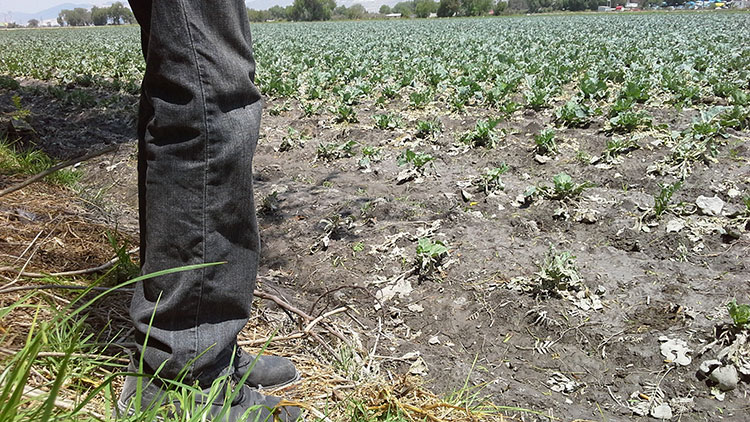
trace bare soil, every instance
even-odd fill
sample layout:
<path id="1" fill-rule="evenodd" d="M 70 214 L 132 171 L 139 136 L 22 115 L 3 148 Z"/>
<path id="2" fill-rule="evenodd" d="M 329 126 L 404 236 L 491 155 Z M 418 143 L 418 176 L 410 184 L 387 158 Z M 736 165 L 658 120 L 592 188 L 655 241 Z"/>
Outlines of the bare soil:
<path id="1" fill-rule="evenodd" d="M 669 153 L 656 133 L 646 132 L 639 142 L 641 148 L 621 156 L 611 165 L 594 165 L 581 157 L 601 155 L 608 138 L 598 126 L 557 130 L 559 154 L 543 165 L 534 160 L 533 136 L 552 122 L 551 111 L 518 111 L 500 125 L 504 132 L 496 149 L 456 147 L 456 138 L 493 112 L 473 107 L 457 115 L 434 107 L 412 112 L 404 101 L 396 100 L 385 110 L 400 114 L 404 121 L 400 130 L 375 129 L 372 115 L 385 112 L 368 103 L 357 106 L 359 123 L 337 124 L 329 111 L 305 118 L 295 100 L 267 99 L 254 167 L 256 194 L 263 246 L 260 283 L 315 316 L 342 306 L 352 307 L 351 326 L 361 341 L 361 353 L 379 362 L 382 374 L 418 374 L 433 391 L 445 395 L 471 385 L 495 404 L 537 410 L 550 416 L 523 415 L 523 420 L 646 420 L 630 408 L 648 399 L 670 403 L 676 421 L 748 420 L 749 380 L 745 379 L 720 402 L 712 395 L 710 385 L 696 377 L 700 362 L 715 356 L 718 347 L 698 357 L 696 352 L 716 338 L 716 328 L 731 321 L 725 306 L 731 299 L 750 304 L 750 235 L 745 221 L 736 218 L 743 195 L 750 194 L 748 133 L 733 132 L 720 148 L 716 163 L 698 163 L 672 201 L 694 204 L 698 195 L 720 197 L 725 203 L 721 216 L 705 216 L 689 205 L 680 216 L 669 213 L 645 232 L 637 223 L 659 191 L 659 179 L 647 176 L 646 167 Z M 11 255 L 18 256 L 35 235 L 33 230 L 19 231 L 19 209 L 54 220 L 55 211 L 44 208 L 42 194 L 55 197 L 60 208 L 76 206 L 75 217 L 98 229 L 69 231 L 91 243 L 87 257 L 71 251 L 68 255 L 36 254 L 26 270 L 47 271 L 88 267 L 111 258 L 103 232 L 115 226 L 137 244 L 134 99 L 122 99 L 127 106 L 82 109 L 54 102 L 43 94 L 22 95 L 32 113 L 33 143 L 57 158 L 67 158 L 113 142 L 122 145 L 117 153 L 86 162 L 78 168 L 84 174 L 78 194 L 47 188 L 34 191 L 34 200 L 20 192 L 2 199 L 0 245 L 3 266 Z M 601 299 L 602 309 L 584 309 L 569 299 L 524 291 L 524 283 L 532 283 L 549 249 L 572 252 L 585 287 L 582 297 Z M 515 199 L 531 185 L 551 184 L 553 176 L 564 171 L 576 181 L 594 183 L 577 199 L 568 202 L 538 198 L 522 205 Z M 451 251 L 434 274 L 421 278 L 414 272 L 417 240 L 423 236 L 443 241 Z M 434 165 L 417 179 L 398 184 L 397 158 L 406 147 L 435 156 Z M 504 190 L 487 196 L 468 185 L 483 169 L 508 164 Z M 658 340 L 662 337 L 687 341 L 693 360 L 687 367 L 665 360 Z M 652 108 L 657 124 L 668 123 L 673 130 L 685 128 L 696 113 L 690 109 Z M 316 156 L 319 144 L 357 141 L 353 156 L 327 161 Z M 415 121 L 434 117 L 441 120 L 444 131 L 432 140 L 415 138 Z M 382 159 L 364 170 L 359 164 L 364 146 L 380 147 Z M 292 127 L 303 136 L 292 135 L 292 149 L 279 148 Z M 680 231 L 666 231 L 667 223 L 678 218 L 686 223 Z M 301 354 L 321 346 L 310 340 L 296 345 Z M 252 338 L 257 321 L 252 321 L 242 338 Z M 314 350 L 317 357 L 334 361 L 324 350 Z M 9 104 L 10 92 L 1 92 L 0 104 Z M 569 217 L 554 217 L 559 208 L 566 208 Z M 0 188 L 14 181 L 4 175 Z M 729 196 L 730 188 L 743 194 Z"/>

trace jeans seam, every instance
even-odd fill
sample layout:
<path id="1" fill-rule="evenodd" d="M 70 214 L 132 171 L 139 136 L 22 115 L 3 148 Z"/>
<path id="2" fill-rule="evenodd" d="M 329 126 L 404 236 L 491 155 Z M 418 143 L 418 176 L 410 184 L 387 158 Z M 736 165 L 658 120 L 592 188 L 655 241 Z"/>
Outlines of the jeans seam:
<path id="1" fill-rule="evenodd" d="M 201 207 L 202 240 L 201 263 L 205 263 L 206 259 L 207 226 L 206 219 L 207 194 L 208 178 L 208 138 L 209 140 L 208 119 L 206 105 L 206 97 L 201 69 L 195 44 L 185 6 L 184 0 L 180 0 L 180 5 L 182 9 L 191 50 L 195 62 L 195 66 L 198 77 L 198 85 L 200 92 L 200 99 L 203 117 L 203 125 L 204 129 L 203 140 L 204 158 L 203 187 Z M 198 331 L 200 311 L 206 272 L 205 267 L 201 271 L 200 287 L 198 293 L 198 301 L 195 312 L 194 347 L 196 356 L 199 352 L 199 336 Z M 194 366 L 190 367 L 190 378 L 194 380 Z"/>

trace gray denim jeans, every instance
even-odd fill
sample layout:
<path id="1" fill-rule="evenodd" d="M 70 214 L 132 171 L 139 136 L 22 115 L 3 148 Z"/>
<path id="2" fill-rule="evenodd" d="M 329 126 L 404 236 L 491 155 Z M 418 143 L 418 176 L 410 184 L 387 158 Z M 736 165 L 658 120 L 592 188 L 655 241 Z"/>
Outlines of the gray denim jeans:
<path id="1" fill-rule="evenodd" d="M 255 70 L 248 19 L 243 0 L 129 0 L 141 28 L 143 49 L 146 65 L 140 104 L 138 158 L 140 217 L 141 261 L 143 274 L 193 264 L 222 262 L 226 264 L 152 278 L 136 285 L 130 311 L 146 372 L 152 373 L 165 364 L 158 374 L 173 379 L 188 365 L 186 380 L 207 386 L 229 366 L 238 333 L 249 319 L 259 255 L 259 242 L 252 188 L 252 161 L 258 138 L 262 104 L 260 93 L 253 82 Z"/>

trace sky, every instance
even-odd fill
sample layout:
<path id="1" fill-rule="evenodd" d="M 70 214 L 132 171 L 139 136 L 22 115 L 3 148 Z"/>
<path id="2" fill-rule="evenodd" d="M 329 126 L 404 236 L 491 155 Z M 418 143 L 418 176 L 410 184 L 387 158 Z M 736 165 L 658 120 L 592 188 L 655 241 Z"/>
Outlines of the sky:
<path id="1" fill-rule="evenodd" d="M 88 1 L 49 0 L 0 0 L 0 12 L 6 12 L 11 11 L 27 13 L 35 13 L 50 8 L 59 4 L 70 2 L 73 3 L 90 3 Z M 97 3 L 96 1 L 92 1 L 91 3 Z"/>

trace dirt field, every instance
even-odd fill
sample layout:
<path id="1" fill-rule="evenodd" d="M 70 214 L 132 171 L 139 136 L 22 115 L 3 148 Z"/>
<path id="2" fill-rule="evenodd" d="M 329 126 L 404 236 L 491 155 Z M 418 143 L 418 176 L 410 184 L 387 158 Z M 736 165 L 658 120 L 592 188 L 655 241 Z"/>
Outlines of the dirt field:
<path id="1" fill-rule="evenodd" d="M 657 129 L 642 131 L 636 148 L 608 160 L 600 159 L 608 141 L 601 126 L 556 129 L 559 153 L 549 160 L 535 158 L 533 136 L 552 121 L 552 110 L 519 110 L 500 123 L 496 148 L 469 148 L 455 140 L 491 113 L 471 106 L 460 116 L 433 109 L 405 112 L 408 104 L 394 101 L 388 107 L 405 117 L 400 128 L 385 131 L 374 127 L 373 115 L 383 113 L 370 103 L 358 106 L 358 123 L 335 123 L 331 112 L 305 118 L 295 101 L 271 100 L 266 104 L 261 137 L 254 162 L 256 193 L 263 245 L 260 285 L 316 317 L 343 306 L 350 310 L 328 318 L 348 327 L 353 352 L 369 360 L 373 374 L 396 377 L 409 373 L 423 377 L 426 386 L 442 395 L 470 386 L 496 404 L 543 411 L 548 417 L 520 414 L 522 420 L 635 420 L 663 416 L 667 403 L 674 421 L 749 420 L 748 377 L 724 393 L 699 378 L 699 366 L 734 340 L 727 302 L 750 303 L 749 217 L 742 199 L 750 193 L 748 133 L 729 130 L 714 162 L 699 162 L 671 200 L 674 205 L 657 220 L 647 217 L 661 186 L 647 174 L 648 167 L 669 154 L 666 136 Z M 24 96 L 36 134 L 27 137 L 55 158 L 69 158 L 111 143 L 119 144 L 119 152 L 102 156 L 78 166 L 83 175 L 78 193 L 42 185 L 3 198 L 0 249 L 4 257 L 18 256 L 42 226 L 48 232 L 50 220 L 80 221 L 86 230 L 61 230 L 45 237 L 40 252 L 29 261 L 26 271 L 63 271 L 96 266 L 112 257 L 104 232 L 115 227 L 134 243 L 137 238 L 134 112 L 135 98 L 123 97 L 120 107 L 76 109 L 39 94 Z M 544 289 L 540 268 L 550 254 L 572 253 L 565 265 L 581 276 L 565 285 Z M 524 199 L 528 186 L 551 186 L 553 177 L 564 171 L 576 182 L 593 184 L 576 197 L 563 199 L 538 194 Z M 440 240 L 450 252 L 439 257 L 433 271 L 416 269 L 418 239 Z M 672 129 L 685 129 L 698 112 L 644 106 L 658 125 L 667 122 Z M 406 175 L 396 161 L 405 147 L 435 157 L 420 174 Z M 501 176 L 504 188 L 487 194 L 472 183 L 484 170 L 504 163 L 510 168 Z M 315 341 L 292 340 L 286 345 L 326 364 L 340 363 Z M 444 130 L 432 138 L 417 138 L 414 122 L 437 115 Z M 662 355 L 662 344 L 684 340 L 690 360 Z M 351 155 L 320 152 L 320 144 L 356 142 Z M 722 206 L 716 213 L 696 203 L 699 196 L 721 198 Z M 365 166 L 361 162 L 364 147 L 380 147 L 379 157 Z M 253 320 L 243 338 L 256 339 L 255 327 L 267 322 Z M 0 92 L 0 103 L 8 113 L 11 92 Z M 71 246 L 77 237 L 81 245 L 54 249 L 54 239 Z M 23 178 L 2 176 L 2 188 Z M 42 191 L 51 202 L 23 195 Z M 333 347 L 344 351 L 343 342 L 332 339 Z M 353 375 L 338 365 L 340 376 Z M 294 328 L 284 322 L 281 334 Z M 723 340 L 702 351 L 719 337 Z"/>

